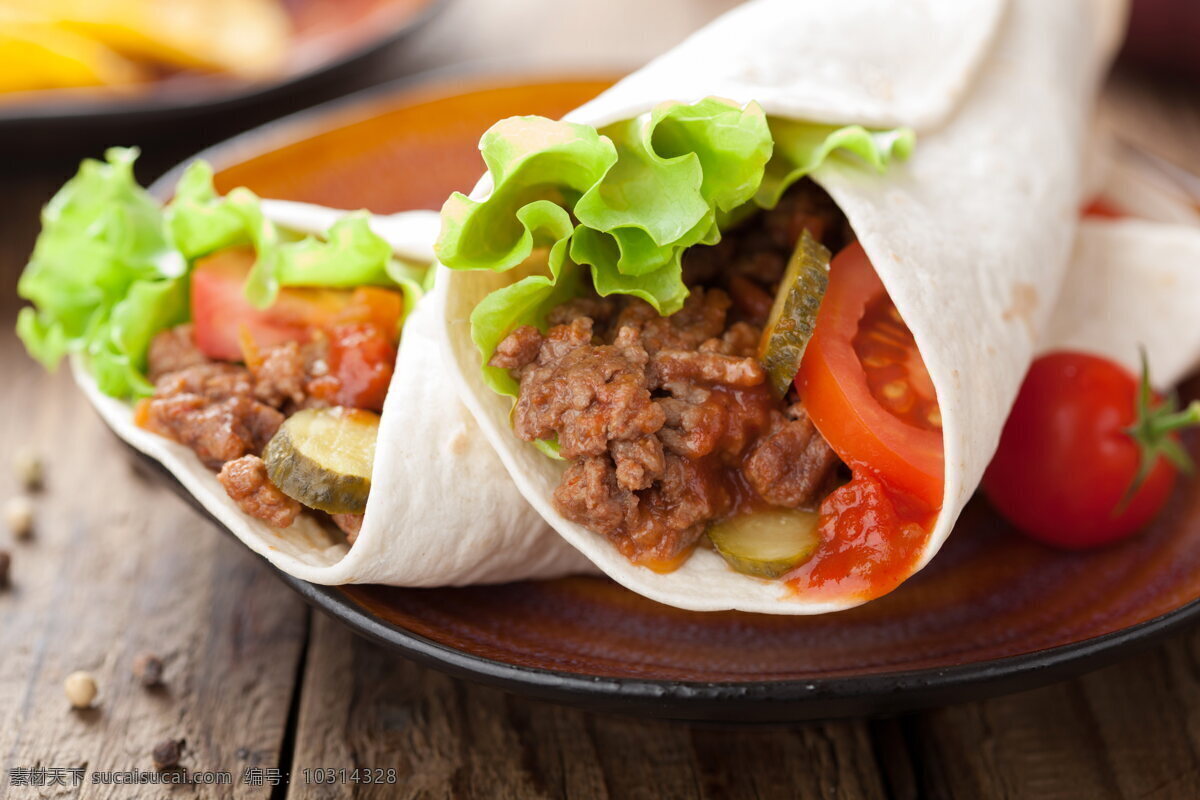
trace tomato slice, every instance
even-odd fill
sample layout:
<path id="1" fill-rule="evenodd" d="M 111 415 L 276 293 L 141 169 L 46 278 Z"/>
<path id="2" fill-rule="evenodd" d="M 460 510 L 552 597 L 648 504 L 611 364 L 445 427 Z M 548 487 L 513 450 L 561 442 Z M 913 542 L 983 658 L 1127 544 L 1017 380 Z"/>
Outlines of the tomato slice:
<path id="1" fill-rule="evenodd" d="M 933 385 L 910 332 L 895 308 L 860 244 L 854 242 L 832 260 L 828 287 L 819 311 L 814 335 L 807 348 L 795 382 L 812 422 L 843 461 L 855 471 L 863 471 L 912 496 L 930 509 L 941 508 L 944 482 L 944 461 L 940 414 Z"/>
<path id="2" fill-rule="evenodd" d="M 354 289 L 348 305 L 335 315 L 333 321 L 334 325 L 370 324 L 379 329 L 393 345 L 398 339 L 401 321 L 403 317 L 403 297 L 399 292 L 385 288 L 368 286 Z"/>
<path id="3" fill-rule="evenodd" d="M 1085 206 L 1082 211 L 1082 216 L 1087 217 L 1096 217 L 1114 219 L 1119 219 L 1129 216 L 1111 201 L 1102 196 L 1098 196 Z"/>
<path id="4" fill-rule="evenodd" d="M 385 329 L 369 322 L 335 325 L 329 332 L 330 344 L 328 358 L 330 376 L 336 379 L 337 387 L 332 399 L 337 405 L 381 411 L 393 374 L 397 351 Z"/>
<path id="5" fill-rule="evenodd" d="M 241 361 L 244 334 L 260 350 L 290 341 L 307 342 L 312 330 L 333 324 L 351 302 L 353 292 L 344 289 L 292 288 L 281 289 L 274 304 L 269 309 L 258 309 L 247 300 L 243 291 L 245 280 L 254 261 L 252 248 L 231 248 L 199 260 L 194 267 L 191 278 L 191 306 L 195 340 L 198 348 L 209 358 L 228 361 Z"/>

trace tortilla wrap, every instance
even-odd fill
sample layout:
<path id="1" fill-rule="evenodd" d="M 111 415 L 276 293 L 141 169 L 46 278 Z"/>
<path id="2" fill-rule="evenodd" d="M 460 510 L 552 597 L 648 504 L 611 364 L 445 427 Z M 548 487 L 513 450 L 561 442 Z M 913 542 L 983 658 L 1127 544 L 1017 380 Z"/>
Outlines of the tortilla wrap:
<path id="1" fill-rule="evenodd" d="M 980 480 L 1064 280 L 1084 189 L 1083 166 L 1088 122 L 1098 82 L 1121 30 L 1125 7 L 1119 2 L 1015 0 L 1000 2 L 898 4 L 876 0 L 829 4 L 758 0 L 737 9 L 566 118 L 596 126 L 633 117 L 665 101 L 693 102 L 715 94 L 741 105 L 758 102 L 769 116 L 850 124 L 904 124 L 918 128 L 919 140 L 912 158 L 881 175 L 830 158 L 810 176 L 830 194 L 844 212 L 920 349 L 937 393 L 942 415 L 946 472 L 943 505 L 914 571 L 934 557 Z M 810 599 L 783 583 L 735 573 L 715 552 L 700 547 L 678 570 L 664 574 L 631 564 L 605 538 L 565 519 L 550 500 L 566 466 L 515 437 L 509 424 L 511 401 L 487 388 L 469 328 L 469 313 L 488 293 L 512 282 L 519 272 L 453 271 L 440 267 L 446 357 L 461 385 L 462 395 L 527 500 L 568 540 L 604 572 L 640 595 L 692 611 L 732 609 L 781 614 L 817 614 L 848 608 L 865 601 L 860 594 Z M 486 198 L 492 183 L 485 175 L 472 197 Z M 815 45 L 821 58 L 796 69 Z"/>
<path id="2" fill-rule="evenodd" d="M 1193 226 L 1143 219 L 1086 219 L 1081 222 L 1068 281 L 1046 332 L 1042 350 L 1076 350 L 1102 355 L 1119 362 L 1135 373 L 1140 369 L 1140 351 L 1144 349 L 1156 387 L 1171 387 L 1197 367 L 1200 350 L 1200 230 Z"/>
<path id="3" fill-rule="evenodd" d="M 460 585 L 499 582 L 518 577 L 552 577 L 590 570 L 587 559 L 563 544 L 550 527 L 524 502 L 442 370 L 433 305 L 426 297 L 405 322 L 394 373 L 382 413 L 370 494 L 361 530 L 353 546 L 305 512 L 288 528 L 278 528 L 244 513 L 189 448 L 134 425 L 132 405 L 102 393 L 78 356 L 72 359 L 73 376 L 107 424 L 127 443 L 165 466 L 203 507 L 254 551 L 290 575 L 318 584 L 378 583 L 411 586 Z M 401 257 L 429 259 L 436 226 L 428 225 L 433 212 L 418 212 L 373 225 Z M 300 204 L 264 201 L 264 212 L 277 223 L 299 232 L 321 234 L 347 212 Z"/>
<path id="4" fill-rule="evenodd" d="M 374 496 L 369 519 L 353 548 L 303 514 L 289 529 L 277 529 L 244 514 L 189 449 L 133 425 L 129 405 L 100 393 L 92 376 L 73 363 L 75 379 L 107 424 L 125 441 L 165 466 L 208 511 L 252 549 L 289 574 L 322 584 L 373 582 L 417 586 L 492 582 L 598 571 L 594 565 L 547 526 L 518 494 L 474 422 L 455 396 L 444 369 L 427 370 L 437 351 L 430 340 L 436 300 L 426 298 L 406 326 L 396 378 L 385 411 L 381 439 L 393 445 L 379 448 Z M 1194 312 L 1194 298 L 1200 298 L 1200 228 L 1171 224 L 1190 208 L 1171 187 L 1155 182 L 1146 171 L 1105 151 L 1095 161 L 1094 172 L 1109 176 L 1104 195 L 1145 220 L 1086 220 L 1080 228 L 1065 290 L 1040 350 L 1075 348 L 1106 355 L 1136 369 L 1136 343 L 1145 344 L 1159 386 L 1169 386 L 1194 366 L 1200 354 L 1200 318 Z M 349 212 L 291 203 L 277 214 L 278 201 L 263 201 L 268 217 L 299 231 L 318 233 Z M 372 219 L 372 225 L 401 255 L 416 258 L 433 244 L 414 242 L 409 232 L 424 221 L 404 214 Z M 424 367 L 433 381 L 420 390 L 402 377 Z M 1128 175 L 1140 189 L 1127 193 Z"/>

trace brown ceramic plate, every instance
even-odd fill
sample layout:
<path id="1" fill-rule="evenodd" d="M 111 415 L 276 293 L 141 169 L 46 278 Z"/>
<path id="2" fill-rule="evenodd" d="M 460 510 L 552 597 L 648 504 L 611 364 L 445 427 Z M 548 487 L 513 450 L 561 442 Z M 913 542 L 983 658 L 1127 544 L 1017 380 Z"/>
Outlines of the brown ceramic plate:
<path id="1" fill-rule="evenodd" d="M 1192 621 L 1200 610 L 1200 479 L 1180 484 L 1165 511 L 1145 534 L 1119 546 L 1082 555 L 1051 551 L 1018 536 L 979 498 L 968 506 L 948 544 L 930 566 L 889 596 L 850 611 L 813 618 L 680 611 L 648 601 L 603 578 L 580 578 L 454 589 L 408 589 L 373 586 L 330 588 L 287 579 L 306 599 L 371 638 L 452 673 L 544 698 L 597 708 L 680 718 L 731 721 L 776 721 L 891 712 L 1033 686 L 1099 666 Z M 220 190 L 244 184 L 264 196 L 385 212 L 438 207 L 450 191 L 471 187 L 483 169 L 475 144 L 489 124 L 510 114 L 560 115 L 603 88 L 597 80 L 540 81 L 451 78 L 432 83 L 388 87 L 264 127 L 201 154 L 216 165 Z M 177 172 L 157 183 L 159 193 L 169 191 Z"/>
<path id="2" fill-rule="evenodd" d="M 86 119 L 91 123 L 112 120 L 124 123 L 167 119 L 207 111 L 232 108 L 299 88 L 334 71 L 348 69 L 415 31 L 445 5 L 446 0 L 282 0 L 294 28 L 289 55 L 280 74 L 271 80 L 253 82 L 230 76 L 181 71 L 168 74 L 134 95 L 121 96 L 90 90 L 66 90 L 32 93 L 26 99 L 0 98 L 0 131 L 31 128 Z"/>

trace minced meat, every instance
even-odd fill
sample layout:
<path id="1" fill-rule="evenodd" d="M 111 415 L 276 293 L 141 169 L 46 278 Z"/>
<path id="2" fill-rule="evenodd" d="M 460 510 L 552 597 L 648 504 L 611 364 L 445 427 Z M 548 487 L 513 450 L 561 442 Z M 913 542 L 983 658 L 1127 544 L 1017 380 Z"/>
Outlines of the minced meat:
<path id="1" fill-rule="evenodd" d="M 154 395 L 140 404 L 136 413 L 139 426 L 189 447 L 208 468 L 221 471 L 218 477 L 227 492 L 247 513 L 281 527 L 290 525 L 300 506 L 285 496 L 269 481 L 259 456 L 288 414 L 299 408 L 327 404 L 309 395 L 309 387 L 324 374 L 327 344 L 322 337 L 303 345 L 291 341 L 256 352 L 251 368 L 209 360 L 195 345 L 190 324 L 160 332 L 152 341 L 148 353 L 148 371 L 155 383 Z"/>
<path id="2" fill-rule="evenodd" d="M 808 499 L 837 463 L 837 456 L 813 426 L 802 406 L 797 404 L 789 408 L 787 417 L 776 414 L 770 431 L 755 443 L 744 463 L 743 471 L 752 487 L 767 502 L 775 506 L 795 507 Z"/>
<path id="3" fill-rule="evenodd" d="M 517 435 L 526 440 L 556 439 L 561 456 L 571 462 L 552 498 L 565 517 L 607 537 L 628 559 L 661 569 L 676 566 L 713 521 L 759 506 L 810 507 L 828 487 L 838 459 L 797 404 L 789 404 L 770 393 L 764 369 L 754 356 L 777 286 L 801 231 L 806 227 L 838 247 L 847 235 L 837 208 L 813 184 L 801 184 L 774 209 L 732 233 L 715 247 L 689 249 L 683 264 L 691 292 L 680 312 L 665 318 L 642 300 L 625 296 L 575 298 L 550 311 L 546 333 L 528 325 L 516 329 L 499 344 L 489 365 L 510 370 L 521 384 L 512 422 Z"/>
<path id="4" fill-rule="evenodd" d="M 290 401 L 294 405 L 299 406 L 304 403 L 306 396 L 305 386 L 308 379 L 305 368 L 305 361 L 299 344 L 295 342 L 288 342 L 266 350 L 250 368 L 255 380 L 254 394 L 257 398 L 268 405 L 279 407 Z"/>
<path id="5" fill-rule="evenodd" d="M 343 513 L 341 514 L 331 514 L 330 516 L 335 525 L 344 533 L 348 544 L 353 545 L 357 539 L 360 532 L 364 517 L 364 514 L 360 514 Z"/>
<path id="6" fill-rule="evenodd" d="M 253 381 L 248 371 L 234 365 L 207 363 L 164 375 L 157 381 L 155 395 L 139 407 L 139 424 L 151 431 L 181 443 L 192 449 L 206 466 L 218 470 L 224 463 L 249 454 L 258 454 L 282 424 L 284 416 L 280 411 L 257 400 L 253 393 Z"/>
<path id="7" fill-rule="evenodd" d="M 160 333 L 152 339 L 147 353 L 148 375 L 152 382 L 166 374 L 207 363 L 208 359 L 195 344 L 193 336 L 193 325 L 184 324 Z"/>
<path id="8" fill-rule="evenodd" d="M 265 463 L 257 455 L 247 455 L 227 462 L 223 465 L 217 477 L 227 493 L 245 513 L 279 527 L 288 527 L 294 522 L 301 509 L 300 503 L 284 494 L 269 479 Z"/>

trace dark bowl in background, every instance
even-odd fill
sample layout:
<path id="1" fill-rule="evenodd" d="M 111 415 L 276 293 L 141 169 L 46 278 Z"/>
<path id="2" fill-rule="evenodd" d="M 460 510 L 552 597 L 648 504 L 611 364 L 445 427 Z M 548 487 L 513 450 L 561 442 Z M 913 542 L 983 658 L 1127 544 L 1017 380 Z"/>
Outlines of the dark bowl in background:
<path id="1" fill-rule="evenodd" d="M 22 156 L 63 159 L 99 154 L 105 146 L 154 143 L 158 140 L 185 138 L 191 151 L 269 120 L 342 94 L 348 79 L 382 59 L 384 55 L 419 31 L 449 4 L 447 0 L 282 0 L 294 26 L 291 53 L 280 74 L 268 80 L 250 81 L 227 75 L 182 71 L 165 76 L 134 96 L 122 97 L 87 93 L 52 92 L 32 93 L 28 101 L 6 100 L 0 107 L 0 147 Z"/>
<path id="2" fill-rule="evenodd" d="M 1200 88 L 1200 2 L 1196 0 L 1133 0 L 1129 27 L 1120 57 L 1122 63 L 1159 77 L 1166 78 L 1195 89 Z"/>

